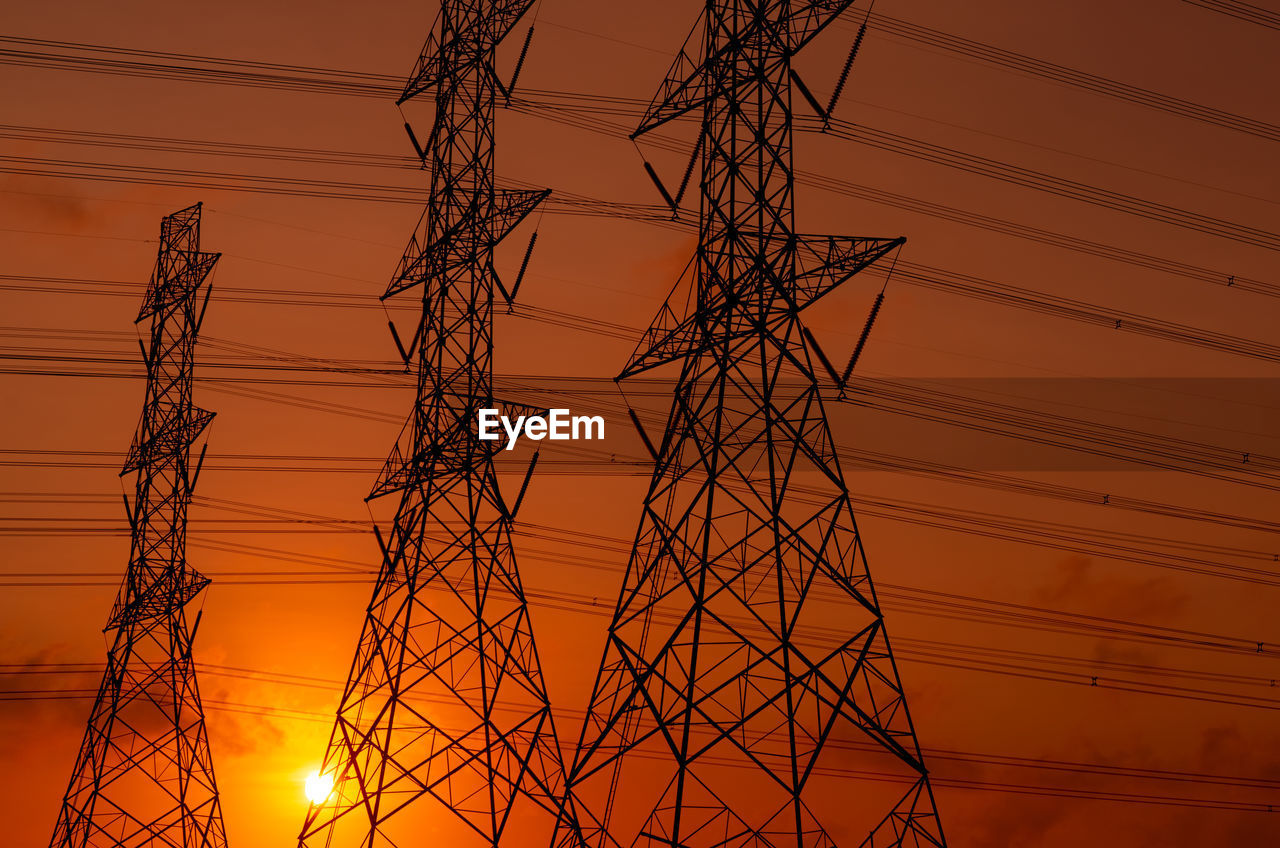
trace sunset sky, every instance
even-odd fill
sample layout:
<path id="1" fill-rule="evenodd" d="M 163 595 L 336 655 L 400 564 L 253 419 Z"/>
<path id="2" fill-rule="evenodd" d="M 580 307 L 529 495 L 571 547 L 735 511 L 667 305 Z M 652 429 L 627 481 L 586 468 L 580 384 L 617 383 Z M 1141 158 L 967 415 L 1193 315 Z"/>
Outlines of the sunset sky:
<path id="1" fill-rule="evenodd" d="M 830 133 L 796 133 L 796 227 L 803 232 L 908 238 L 857 374 L 868 388 L 861 404 L 831 402 L 833 429 L 947 834 L 953 846 L 1196 846 L 1280 842 L 1280 661 L 1280 350 L 1275 331 L 1280 314 L 1280 11 L 1241 19 L 1186 0 L 1052 2 L 879 0 Z M 413 327 L 412 296 L 383 308 L 381 296 L 426 200 L 404 121 L 427 137 L 431 103 L 393 104 L 436 14 L 435 2 L 13 3 L 0 15 L 0 654 L 0 819 L 8 846 L 47 845 L 106 654 L 102 629 L 129 555 L 119 467 L 139 416 L 144 378 L 133 323 L 156 253 L 160 218 L 202 200 L 204 249 L 222 252 L 197 353 L 196 404 L 217 413 L 191 513 L 188 560 L 211 579 L 195 649 L 229 840 L 234 848 L 293 845 L 307 805 L 302 782 L 319 764 L 380 558 L 370 527 L 395 505 L 363 501 L 413 402 L 387 323 Z M 497 112 L 498 185 L 552 188 L 551 203 L 499 249 L 499 270 L 512 279 L 534 227 L 539 239 L 514 312 L 496 317 L 495 382 L 523 400 L 606 417 L 606 443 L 546 449 L 517 520 L 516 551 L 564 744 L 576 740 L 647 483 L 646 454 L 625 413 L 629 402 L 654 433 L 669 405 L 667 371 L 614 388 L 613 381 L 692 253 L 696 235 L 686 222 L 663 221 L 641 155 L 677 184 L 695 134 L 689 124 L 626 140 L 697 16 L 698 2 L 543 0 L 513 106 Z M 865 274 L 804 316 L 837 368 L 848 359 L 883 275 Z M 804 82 L 825 102 L 867 7 L 861 1 L 797 60 Z M 879 786 L 844 777 L 833 795 L 848 805 Z M 513 451 L 504 491 L 516 491 L 529 451 Z M 528 20 L 499 52 L 509 75 Z M 1077 449 L 1030 444 L 1033 428 Z"/>

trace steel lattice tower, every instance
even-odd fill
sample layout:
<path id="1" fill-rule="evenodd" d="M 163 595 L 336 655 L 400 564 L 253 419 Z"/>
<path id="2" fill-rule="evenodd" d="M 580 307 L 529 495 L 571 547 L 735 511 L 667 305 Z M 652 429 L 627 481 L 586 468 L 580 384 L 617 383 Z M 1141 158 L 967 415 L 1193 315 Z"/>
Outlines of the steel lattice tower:
<path id="1" fill-rule="evenodd" d="M 676 289 L 618 379 L 667 363 L 682 363 L 666 428 L 569 780 L 590 845 L 785 848 L 834 845 L 833 829 L 847 830 L 856 810 L 866 814 L 867 846 L 942 846 L 944 840 L 830 432 L 799 314 L 862 269 L 899 246 L 903 240 L 799 235 L 793 229 L 791 58 L 848 6 L 850 0 L 707 0 L 704 13 L 634 134 L 638 136 L 685 114 L 700 114 L 701 214 L 691 298 Z M 880 810 L 867 811 L 865 797 L 850 797 L 846 820 L 819 822 L 805 801 L 816 774 L 847 755 L 829 750 L 843 736 L 869 740 L 899 761 L 908 790 L 894 789 Z M 840 602 L 838 618 L 821 608 L 834 597 Z M 566 831 L 557 845 L 572 845 L 576 837 Z"/>
<path id="2" fill-rule="evenodd" d="M 144 352 L 147 370 L 146 397 L 140 424 L 121 473 L 137 472 L 136 495 L 129 516 L 132 531 L 129 567 L 105 628 L 113 635 L 105 672 L 50 844 L 55 848 L 115 846 L 168 846 L 172 848 L 225 848 L 226 838 L 192 655 L 192 645 L 201 615 L 189 624 L 186 607 L 210 581 L 186 563 L 186 516 L 201 463 L 191 468 L 191 447 L 214 416 L 192 404 L 194 348 L 211 288 L 204 286 L 220 254 L 200 251 L 200 204 L 163 218 L 158 257 L 137 322 L 150 318 L 150 343 Z"/>
<path id="3" fill-rule="evenodd" d="M 429 142 L 419 152 L 431 174 L 430 201 L 384 296 L 423 286 L 421 320 L 404 358 L 416 357 L 417 397 L 414 410 L 370 497 L 399 493 L 400 502 L 321 771 L 336 782 L 329 800 L 310 808 L 300 839 L 302 846 L 417 844 L 446 819 L 485 845 L 497 846 L 518 803 L 541 818 L 548 836 L 558 820 L 574 818 L 564 802 L 564 770 L 511 540 L 513 511 L 499 490 L 493 457 L 500 444 L 476 439 L 478 410 L 529 411 L 494 399 L 492 388 L 492 317 L 496 288 L 508 296 L 494 269 L 494 247 L 550 193 L 494 188 L 495 48 L 534 0 L 446 0 L 399 102 L 433 90 L 436 110 Z"/>

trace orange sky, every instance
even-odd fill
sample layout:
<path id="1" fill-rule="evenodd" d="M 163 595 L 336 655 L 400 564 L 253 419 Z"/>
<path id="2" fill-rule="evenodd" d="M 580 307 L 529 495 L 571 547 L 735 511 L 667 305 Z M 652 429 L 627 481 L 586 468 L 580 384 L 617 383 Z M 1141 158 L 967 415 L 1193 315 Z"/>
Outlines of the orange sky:
<path id="1" fill-rule="evenodd" d="M 141 365 L 83 362 L 95 355 L 137 363 L 134 320 L 162 215 L 203 200 L 205 249 L 223 251 L 201 343 L 196 403 L 217 412 L 191 518 L 190 562 L 213 577 L 196 648 L 229 838 L 236 848 L 290 844 L 306 809 L 300 780 L 317 765 L 369 595 L 368 583 L 341 570 L 378 562 L 363 499 L 412 402 L 409 381 L 302 370 L 257 371 L 275 352 L 391 369 L 397 356 L 378 301 L 420 210 L 410 204 L 74 179 L 88 162 L 416 188 L 426 183 L 415 170 L 20 140 L 18 127 L 403 156 L 411 150 L 391 101 L 0 65 L 6 127 L 0 130 L 0 346 L 0 449 L 0 690 L 95 689 L 98 672 L 32 674 L 52 663 L 101 664 L 105 651 L 101 630 L 128 554 L 117 469 L 141 408 Z M 996 626 L 885 598 L 886 614 L 922 746 L 929 751 L 983 755 L 932 757 L 939 808 L 953 845 L 1255 845 L 1280 835 L 1275 814 L 1217 808 L 1280 801 L 1276 708 L 1276 587 L 1158 567 L 1174 548 L 1216 566 L 1265 567 L 1278 535 L 883 472 L 847 472 L 857 498 L 907 501 L 1139 536 L 1162 553 L 1147 564 L 912 524 L 874 507 L 860 522 L 877 582 L 1267 643 L 1258 655 Z M 871 29 L 837 113 L 866 126 L 1269 232 L 1280 230 L 1275 142 L 1001 69 Z M 1038 4 L 880 0 L 881 13 L 1265 122 L 1280 123 L 1275 32 L 1174 0 Z M 858 372 L 869 377 L 1276 377 L 1276 363 L 1177 344 L 895 283 Z M 203 8 L 147 3 L 6 3 L 0 34 L 406 76 L 435 13 L 435 4 L 227 3 Z M 809 232 L 909 237 L 904 260 L 1269 343 L 1280 311 L 1273 298 L 1047 245 L 803 185 L 797 189 L 797 228 Z M 612 603 L 646 478 L 545 463 L 521 512 L 517 548 L 552 697 L 571 714 L 585 706 L 607 620 L 549 598 L 566 591 Z M 830 137 L 802 135 L 796 141 L 797 169 L 1264 282 L 1280 282 L 1275 252 Z M 521 297 L 523 305 L 643 329 L 693 249 L 690 233 L 639 222 L 547 213 Z M 631 4 L 544 0 L 521 87 L 650 99 L 698 11 L 694 2 Z M 90 702 L 12 697 L 0 700 L 0 816 L 12 846 L 47 843 Z M 631 143 L 525 115 L 499 112 L 498 178 L 629 203 L 659 202 Z M 499 374 L 612 378 L 635 342 L 540 322 L 521 310 L 496 322 Z M 1034 471 L 1005 471 L 1039 481 L 1271 521 L 1280 502 L 1275 491 L 1175 472 Z M 1248 418 L 1184 395 L 1172 406 L 1142 387 L 1123 419 L 1076 407 L 1069 413 L 1221 445 L 1262 458 L 1280 456 L 1272 390 Z M 1076 658 L 1067 683 L 940 665 L 923 640 Z M 879 278 L 854 282 L 805 318 L 834 360 L 848 356 Z M 798 64 L 811 88 L 828 93 L 853 31 L 827 32 Z M 899 450 L 892 428 L 859 417 L 835 431 L 843 449 Z M 991 763 L 994 755 L 1092 764 L 1111 774 Z M 575 412 L 600 403 L 612 429 L 630 431 L 614 394 L 574 399 Z M 1091 674 L 1159 684 L 1155 695 L 1085 685 Z M 625 540 L 587 558 L 565 530 Z M 350 525 L 287 522 L 263 509 L 349 520 Z M 499 267 L 512 274 L 523 249 L 523 232 L 502 248 Z M 654 166 L 677 181 L 683 158 L 649 149 Z M 431 108 L 413 103 L 404 112 L 425 138 Z M 33 292 L 26 277 L 60 278 L 57 292 Z M 1210 808 L 1154 803 L 1153 798 L 1210 800 Z M 834 799 L 857 797 L 853 782 L 828 789 Z M 1163 423 L 1171 407 L 1197 427 Z M 319 582 L 328 557 L 337 582 Z M 656 416 L 662 401 L 636 399 Z"/>

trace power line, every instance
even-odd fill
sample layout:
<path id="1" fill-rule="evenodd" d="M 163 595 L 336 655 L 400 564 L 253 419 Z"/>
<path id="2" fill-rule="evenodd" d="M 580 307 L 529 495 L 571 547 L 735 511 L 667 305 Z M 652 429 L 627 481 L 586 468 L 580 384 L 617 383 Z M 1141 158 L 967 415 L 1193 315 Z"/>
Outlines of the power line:
<path id="1" fill-rule="evenodd" d="M 1280 141 L 1280 126 L 1125 83 L 1105 77 L 947 33 L 880 13 L 872 13 L 873 32 L 878 31 L 903 40 L 983 62 L 1010 71 L 1142 106 L 1169 114 L 1273 141 Z M 1248 7 L 1233 0 L 1184 0 L 1222 11 L 1227 7 Z M 1280 17 L 1261 10 L 1272 19 Z M 846 30 L 855 26 L 845 21 Z"/>
<path id="2" fill-rule="evenodd" d="M 1280 347 L 1246 338 L 1103 306 L 922 264 L 903 261 L 899 277 L 907 284 L 944 291 L 977 300 L 1124 332 L 1270 362 L 1280 362 Z M 661 216 L 647 211 L 625 210 L 620 203 L 600 209 L 601 215 L 658 223 Z M 594 204 L 585 198 L 569 201 L 573 214 L 594 214 Z M 554 317 L 567 318 L 565 312 L 555 317 L 551 311 L 533 307 L 530 312 L 540 312 L 549 320 Z M 617 338 L 628 329 L 614 323 L 609 334 Z M 60 278 L 34 278 L 41 283 Z M 598 329 L 606 322 L 594 321 Z"/>
<path id="3" fill-rule="evenodd" d="M 1137 778 L 1145 780 L 1225 786 L 1246 789 L 1280 789 L 1280 783 L 1273 778 L 1229 775 L 1218 773 L 1054 759 L 937 748 L 926 750 L 932 758 L 960 763 L 1108 777 Z M 339 692 L 343 681 L 263 669 L 198 662 L 197 667 L 202 674 L 250 682 L 264 682 L 285 686 L 316 689 L 332 693 Z M 0 663 L 0 676 L 15 677 L 38 675 L 71 676 L 100 672 L 101 667 L 92 663 Z M 556 713 L 569 721 L 580 721 L 584 714 L 580 709 L 556 708 Z M 855 740 L 833 742 L 835 747 L 852 751 L 866 750 L 868 746 Z M 53 694 L 71 693 L 78 690 L 61 687 L 38 691 Z M 417 699 L 424 703 L 439 703 L 443 701 L 424 694 Z M 498 703 L 497 708 L 511 708 L 506 703 Z"/>
<path id="4" fill-rule="evenodd" d="M 0 43 L 14 45 L 0 51 L 0 62 L 21 66 L 49 68 L 113 75 L 243 86 L 286 91 L 393 99 L 401 92 L 401 80 L 394 75 L 91 44 L 72 41 L 11 37 L 0 37 Z M 1007 70 L 1185 118 L 1271 140 L 1280 140 L 1280 126 L 1226 111 L 957 36 L 881 13 L 871 14 L 872 31 L 978 61 Z M 1249 14 L 1251 22 L 1271 26 L 1275 14 L 1234 0 L 1185 0 L 1228 14 L 1228 7 L 1241 14 Z M 854 31 L 862 22 L 840 21 L 845 30 Z"/>
<path id="5" fill-rule="evenodd" d="M 983 510 L 964 510 L 910 500 L 859 496 L 850 498 L 861 515 L 1007 542 L 1013 542 L 1199 575 L 1267 586 L 1280 586 L 1280 569 L 1221 562 L 1178 550 L 1186 544 L 1176 544 L 1161 537 L 1101 531 L 1083 526 L 1031 520 Z M 250 472 L 367 473 L 379 467 L 370 460 L 352 457 L 293 456 L 238 454 L 211 459 L 206 465 L 209 470 Z M 124 535 L 119 523 L 92 523 L 75 518 L 40 521 L 38 517 L 17 517 L 0 520 L 0 536 L 37 538 L 76 535 Z M 203 534 L 368 533 L 357 521 L 325 520 L 287 530 L 274 524 L 202 520 L 192 522 Z M 24 461 L 0 460 L 0 467 L 80 468 L 113 467 L 109 461 L 60 460 Z M 598 460 L 543 459 L 539 463 L 547 473 L 580 474 L 606 465 Z M 1274 563 L 1276 554 L 1267 552 L 1247 554 L 1255 561 Z M 643 475 L 645 466 L 637 462 L 632 474 Z"/>
<path id="6" fill-rule="evenodd" d="M 1225 15 L 1274 30 L 1280 30 L 1280 13 L 1238 0 L 1185 0 L 1183 1 Z"/>
<path id="7" fill-rule="evenodd" d="M 1187 210 L 1178 206 L 1151 201 L 1135 196 L 986 157 L 965 153 L 956 149 L 837 119 L 830 119 L 828 132 L 836 137 L 906 156 L 1046 193 L 1176 227 L 1271 250 L 1280 250 L 1280 235 L 1270 231 Z M 804 121 L 816 129 L 822 124 L 818 118 Z"/>
<path id="8" fill-rule="evenodd" d="M 1275 681 L 1267 676 L 1237 675 L 1055 655 L 963 643 L 903 638 L 899 652 L 906 658 L 936 666 L 989 673 L 1016 678 L 1189 700 L 1268 709 L 1280 709 L 1280 701 L 1273 697 L 1148 680 L 1142 678 L 1228 683 L 1274 692 Z M 232 571 L 219 576 L 219 585 L 325 585 L 367 582 L 375 575 L 368 571 L 358 581 L 354 575 L 335 576 L 333 571 L 315 572 L 260 572 L 248 580 Z M 542 602 L 545 608 L 607 617 L 610 611 L 595 597 L 562 589 L 548 591 L 526 588 L 527 597 Z M 845 634 L 838 628 L 814 626 L 807 644 L 819 646 L 838 640 Z M 733 622 L 750 630 L 758 625 L 744 619 Z M 839 600 L 825 593 L 823 601 Z M 61 583 L 67 587 L 81 584 Z M 55 585 L 47 580 L 43 585 Z"/>
<path id="9" fill-rule="evenodd" d="M 1280 285 L 1209 269 L 1116 246 L 1029 226 L 1025 222 L 1009 221 L 856 183 L 831 174 L 815 174 L 797 169 L 796 182 L 841 196 L 857 198 L 1002 234 L 1225 287 L 1280 297 Z M 224 155 L 304 163 L 399 169 L 418 167 L 410 157 L 290 147 L 268 146 L 87 132 L 36 127 L 8 125 L 2 134 L 11 137 L 114 148 L 184 152 L 196 155 Z M 601 126 L 595 122 L 564 118 L 571 126 L 621 139 L 627 136 L 622 125 Z M 678 153 L 686 152 L 680 142 L 656 137 L 649 140 L 650 146 Z"/>
<path id="10" fill-rule="evenodd" d="M 1218 799 L 1086 789 L 1077 787 L 1041 786 L 963 778 L 937 777 L 936 782 L 941 786 L 965 790 L 1082 800 L 1093 800 L 1190 809 L 1215 809 L 1242 812 L 1272 812 L 1272 806 L 1263 802 L 1252 802 L 1235 799 Z M 282 707 L 277 704 L 258 704 L 206 698 L 205 703 L 207 710 L 260 717 L 329 723 L 332 717 L 325 713 Z M 0 694 L 0 701 L 21 702 L 38 702 L 54 700 L 80 700 L 92 697 L 83 690 L 62 688 Z M 822 769 L 822 773 L 832 777 L 855 778 L 880 782 L 902 783 L 902 778 L 893 774 L 834 767 Z M 936 754 L 937 759 L 957 759 L 959 757 Z"/>
<path id="11" fill-rule="evenodd" d="M 1274 656 L 1275 649 L 1268 641 L 1068 612 L 1038 605 L 1020 604 L 882 582 L 879 593 L 896 609 L 923 615 L 1036 630 L 1191 649 L 1216 651 L 1263 658 Z M 614 573 L 629 548 L 629 540 L 580 531 L 524 523 L 513 532 L 521 539 L 561 544 L 561 548 L 549 549 L 525 546 L 528 558 Z M 204 530 L 202 521 L 195 519 L 197 547 L 248 554 L 270 560 L 322 566 L 324 571 L 256 572 L 216 572 L 220 585 L 234 585 L 237 578 L 252 576 L 296 578 L 323 577 L 337 571 L 360 575 L 362 581 L 373 575 L 366 564 L 347 559 L 307 555 L 220 538 L 214 542 Z M 269 517 L 272 521 L 367 532 L 367 520 L 339 518 L 223 499 L 199 498 L 198 505 L 248 515 Z M 65 587 L 115 584 L 83 581 L 115 575 L 100 572 L 34 573 L 12 572 L 0 577 L 12 584 Z M 13 493 L 0 493 L 0 502 L 48 504 L 114 504 L 112 497 L 61 493 Z M 595 551 L 595 555 L 584 555 L 581 551 Z"/>
<path id="12" fill-rule="evenodd" d="M 1038 444 L 1166 470 L 1186 471 L 1213 479 L 1272 489 L 1280 488 L 1280 459 L 1257 451 L 1156 434 L 1012 404 L 982 399 L 913 382 L 863 378 L 845 386 L 850 399 L 862 406 Z M 216 370 L 307 372 L 367 376 L 388 387 L 406 384 L 403 372 L 382 361 L 335 360 L 301 356 L 284 351 L 270 352 L 267 363 L 244 358 L 246 354 L 261 354 L 263 349 L 237 344 L 230 347 L 241 359 L 212 360 L 206 367 Z M 71 350 L 61 353 L 27 352 L 19 347 L 10 353 L 0 352 L 0 359 L 95 365 L 134 365 L 130 359 L 105 355 L 79 356 Z M 528 375 L 509 379 L 535 383 L 538 390 L 562 394 L 576 386 L 600 386 L 596 393 L 616 397 L 616 389 L 601 378 L 542 377 Z M 76 331 L 0 327 L 0 336 L 75 338 Z M 666 397 L 664 384 L 641 382 L 631 392 L 636 396 Z M 216 380 L 236 382 L 281 382 L 270 377 L 225 376 Z M 79 376 L 128 375 L 86 369 L 82 371 L 52 372 Z M 87 338 L 111 338 L 99 332 L 85 334 Z M 341 384 L 330 380 L 312 384 L 332 386 Z M 9 368 L 8 373 L 24 373 L 30 369 Z M 212 348 L 227 343 L 209 340 Z"/>
<path id="13" fill-rule="evenodd" d="M 821 120 L 796 118 L 798 124 L 824 129 L 834 136 L 931 163 L 1188 230 L 1271 250 L 1280 250 L 1280 234 L 1164 204 L 1033 169 L 1018 166 L 895 133 L 835 119 L 824 124 Z M 200 171 L 11 156 L 6 159 L 28 167 L 0 167 L 0 172 L 39 176 L 177 185 L 192 185 Z M 592 100 L 584 107 L 573 102 L 582 95 L 560 93 L 559 98 L 512 98 L 507 107 L 519 113 L 552 120 L 616 138 L 628 137 L 624 126 L 602 120 Z M 269 189 L 290 195 L 344 199 L 363 199 L 357 184 L 315 180 L 311 188 L 298 179 L 212 172 L 206 178 L 224 182 L 210 186 L 235 191 L 261 191 Z M 415 202 L 396 187 L 374 186 L 375 199 L 397 202 Z M 243 180 L 247 185 L 225 182 L 232 177 Z M 642 211 L 652 211 L 653 207 L 641 207 Z"/>
<path id="14" fill-rule="evenodd" d="M 998 304 L 1159 339 L 1190 344 L 1224 353 L 1272 362 L 1280 361 L 1280 347 L 1224 333 L 1211 331 L 1029 289 L 917 263 L 904 262 L 901 276 L 905 282 Z M 335 181 L 317 181 L 285 177 L 248 175 L 248 184 L 230 187 L 235 190 L 338 199 L 363 199 L 387 202 L 411 202 L 394 187 Z M 104 165 L 107 173 L 76 173 L 77 178 L 176 185 L 200 185 L 207 188 L 227 188 L 229 184 L 217 181 L 236 175 L 169 169 Z M 687 226 L 670 220 L 659 207 L 598 201 L 579 195 L 552 200 L 551 207 L 558 213 L 576 215 L 597 215 L 678 227 Z M 1255 281 L 1242 281 L 1241 286 L 1260 293 L 1271 293 L 1272 285 Z M 1234 278 L 1227 278 L 1228 288 L 1236 283 Z M 207 177 L 214 182 L 200 182 Z"/>

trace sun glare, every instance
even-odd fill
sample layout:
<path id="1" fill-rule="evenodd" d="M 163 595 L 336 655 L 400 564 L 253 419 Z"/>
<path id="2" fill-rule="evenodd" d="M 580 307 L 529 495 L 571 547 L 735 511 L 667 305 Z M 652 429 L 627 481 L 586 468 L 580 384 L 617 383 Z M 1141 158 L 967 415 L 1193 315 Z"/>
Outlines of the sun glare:
<path id="1" fill-rule="evenodd" d="M 325 802 L 333 792 L 334 780 L 332 775 L 324 775 L 318 772 L 314 772 L 305 779 L 304 791 L 307 798 L 313 805 L 319 805 Z"/>

